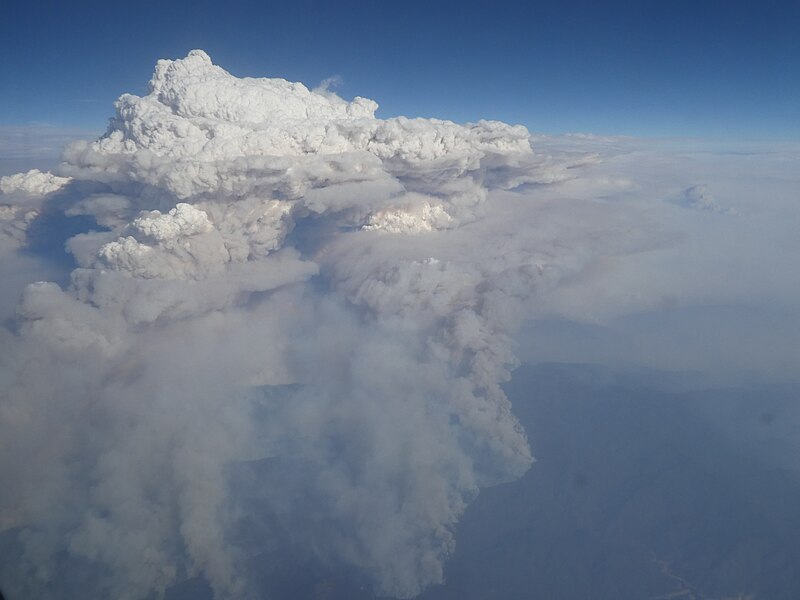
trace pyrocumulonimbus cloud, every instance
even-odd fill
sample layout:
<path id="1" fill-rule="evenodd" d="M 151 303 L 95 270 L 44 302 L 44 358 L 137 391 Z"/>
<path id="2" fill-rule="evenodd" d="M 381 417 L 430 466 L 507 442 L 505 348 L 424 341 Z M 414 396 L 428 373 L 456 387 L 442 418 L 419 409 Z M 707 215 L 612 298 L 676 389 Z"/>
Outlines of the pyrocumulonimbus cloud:
<path id="1" fill-rule="evenodd" d="M 253 592 L 253 572 L 281 546 L 330 566 L 347 568 L 379 594 L 408 598 L 443 579 L 443 564 L 454 547 L 454 526 L 479 488 L 519 478 L 533 463 L 527 439 L 500 387 L 515 364 L 513 334 L 548 289 L 596 264 L 599 254 L 622 254 L 654 243 L 609 208 L 581 202 L 580 218 L 519 192 L 570 178 L 597 158 L 590 154 L 535 154 L 526 128 L 492 121 L 461 125 L 435 119 L 375 118 L 376 103 L 363 97 L 350 101 L 279 79 L 238 79 L 217 66 L 200 50 L 181 60 L 159 60 L 146 97 L 123 94 L 104 137 L 68 146 L 56 175 L 34 171 L 1 179 L 0 249 L 7 257 L 30 243 L 42 218 L 86 219 L 91 225 L 65 243 L 75 265 L 66 284 L 38 282 L 25 287 L 12 332 L 3 332 L 0 404 L 0 530 L 14 531 L 22 552 L 18 561 L 3 566 L 3 581 L 21 597 L 69 597 L 71 586 L 92 586 L 98 597 L 139 599 L 201 573 L 220 598 L 244 598 Z"/>

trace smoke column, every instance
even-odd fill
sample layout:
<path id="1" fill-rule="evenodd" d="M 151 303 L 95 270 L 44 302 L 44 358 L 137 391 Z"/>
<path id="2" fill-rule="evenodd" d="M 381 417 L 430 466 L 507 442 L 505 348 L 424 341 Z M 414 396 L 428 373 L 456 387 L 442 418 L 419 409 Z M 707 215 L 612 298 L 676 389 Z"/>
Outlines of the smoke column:
<path id="1" fill-rule="evenodd" d="M 3 565 L 2 580 L 12 598 L 104 597 L 137 600 L 202 573 L 219 599 L 256 597 L 254 576 L 282 548 L 352 572 L 379 594 L 409 599 L 443 578 L 443 564 L 454 547 L 454 525 L 481 488 L 520 477 L 533 463 L 527 439 L 500 387 L 515 365 L 513 337 L 522 321 L 536 312 L 537 296 L 596 264 L 599 255 L 623 254 L 653 244 L 612 209 L 576 200 L 559 205 L 533 200 L 525 191 L 568 179 L 597 158 L 585 153 L 535 154 L 526 128 L 490 121 L 464 125 L 433 119 L 375 118 L 376 102 L 358 97 L 348 103 L 332 93 L 279 79 L 235 78 L 197 49 L 181 60 L 159 60 L 146 96 L 122 95 L 104 137 L 68 147 L 56 174 L 33 171 L 0 180 L 0 251 L 8 262 L 49 232 L 45 223 L 86 223 L 65 242 L 75 268 L 63 282 L 39 282 L 26 286 L 11 325 L 0 334 L 0 475 L 0 529 L 19 543 L 20 560 Z"/>

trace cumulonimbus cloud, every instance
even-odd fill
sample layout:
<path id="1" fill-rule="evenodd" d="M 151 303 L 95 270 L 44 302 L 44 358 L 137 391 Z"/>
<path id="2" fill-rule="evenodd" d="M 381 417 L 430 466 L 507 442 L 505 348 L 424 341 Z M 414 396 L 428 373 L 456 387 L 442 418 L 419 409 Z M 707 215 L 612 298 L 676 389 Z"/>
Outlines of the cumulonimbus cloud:
<path id="1" fill-rule="evenodd" d="M 280 79 L 238 79 L 217 66 L 200 50 L 180 60 L 159 60 L 147 96 L 122 95 L 106 135 L 94 142 L 77 142 L 67 149 L 57 175 L 36 173 L 2 179 L 4 252 L 24 246 L 32 223 L 49 210 L 95 223 L 66 242 L 76 264 L 67 286 L 41 282 L 25 288 L 13 334 L 6 332 L 1 352 L 0 471 L 6 484 L 0 492 L 0 528 L 14 531 L 21 549 L 18 561 L 3 566 L 4 581 L 22 597 L 71 597 L 76 580 L 104 597 L 139 599 L 201 573 L 221 598 L 242 598 L 253 592 L 252 572 L 280 543 L 333 567 L 348 567 L 380 594 L 411 598 L 443 578 L 443 564 L 454 545 L 454 526 L 479 488 L 520 477 L 533 463 L 527 439 L 500 387 L 515 364 L 513 334 L 535 305 L 537 294 L 596 263 L 599 254 L 623 253 L 653 244 L 608 208 L 581 202 L 581 218 L 567 223 L 564 212 L 511 190 L 563 181 L 597 160 L 594 153 L 536 155 L 526 128 L 492 121 L 463 125 L 433 119 L 375 118 L 376 102 L 358 97 L 351 102 Z M 602 212 L 603 227 L 596 227 L 592 215 Z"/>

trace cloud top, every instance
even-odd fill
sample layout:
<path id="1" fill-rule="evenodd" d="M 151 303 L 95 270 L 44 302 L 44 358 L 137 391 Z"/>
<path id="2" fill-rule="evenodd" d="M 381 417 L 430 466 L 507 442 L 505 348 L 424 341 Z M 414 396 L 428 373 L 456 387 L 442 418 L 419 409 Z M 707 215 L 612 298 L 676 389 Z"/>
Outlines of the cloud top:
<path id="1" fill-rule="evenodd" d="M 398 118 L 385 120 L 375 119 L 376 102 L 358 97 L 349 103 L 329 92 L 309 91 L 303 84 L 268 78 L 236 78 L 211 62 L 207 54 L 196 49 L 183 59 L 159 61 L 150 84 L 150 93 L 143 97 L 125 94 L 116 102 L 117 113 L 104 137 L 90 144 L 75 144 L 67 158 L 76 177 L 103 170 L 105 178 L 113 175 L 105 168 L 109 155 L 124 159 L 127 175 L 132 173 L 135 179 L 164 186 L 181 198 L 255 184 L 248 172 L 272 163 L 275 169 L 286 170 L 275 158 L 366 153 L 383 161 L 396 160 L 400 169 L 405 164 L 439 166 L 435 161 L 445 161 L 459 173 L 472 169 L 488 154 L 508 155 L 531 154 L 526 128 L 487 121 L 467 126 L 439 120 Z M 226 164 L 228 173 L 220 173 L 218 162 L 238 161 L 236 165 Z M 174 167 L 169 175 L 160 169 L 165 160 Z"/>

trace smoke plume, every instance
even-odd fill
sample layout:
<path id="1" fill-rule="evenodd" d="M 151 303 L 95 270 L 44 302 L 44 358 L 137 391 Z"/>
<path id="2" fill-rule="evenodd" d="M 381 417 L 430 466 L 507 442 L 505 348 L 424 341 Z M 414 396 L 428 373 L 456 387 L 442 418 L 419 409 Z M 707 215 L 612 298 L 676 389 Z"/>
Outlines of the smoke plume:
<path id="1" fill-rule="evenodd" d="M 547 291 L 596 268 L 608 257 L 663 243 L 663 239 L 642 234 L 628 212 L 573 197 L 552 202 L 526 192 L 562 182 L 598 160 L 594 153 L 534 152 L 527 129 L 492 121 L 463 125 L 433 119 L 375 118 L 377 103 L 361 97 L 347 102 L 326 89 L 314 90 L 280 79 L 235 78 L 197 49 L 181 60 L 159 60 L 146 96 L 122 95 L 104 137 L 68 146 L 56 175 L 36 171 L 0 179 L 0 249 L 9 261 L 20 252 L 52 247 L 57 224 L 81 226 L 62 240 L 73 261 L 68 279 L 27 285 L 0 344 L 0 528 L 20 546 L 19 559 L 3 566 L 2 576 L 11 597 L 63 598 L 85 596 L 139 600 L 195 575 L 205 576 L 219 599 L 256 597 L 254 576 L 285 550 L 350 572 L 379 594 L 409 599 L 443 578 L 443 564 L 454 547 L 454 526 L 480 488 L 519 478 L 533 463 L 527 439 L 500 387 L 516 364 L 513 337 Z"/>

